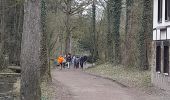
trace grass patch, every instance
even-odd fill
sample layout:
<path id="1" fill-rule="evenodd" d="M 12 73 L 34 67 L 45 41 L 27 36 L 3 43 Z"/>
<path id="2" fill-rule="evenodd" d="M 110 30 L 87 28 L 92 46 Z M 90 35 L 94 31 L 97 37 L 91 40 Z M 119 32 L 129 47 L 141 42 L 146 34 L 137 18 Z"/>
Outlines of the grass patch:
<path id="1" fill-rule="evenodd" d="M 56 93 L 55 89 L 55 88 L 57 88 L 52 85 L 50 84 L 52 83 L 42 82 L 41 85 L 41 100 L 51 100 L 55 97 Z"/>
<path id="2" fill-rule="evenodd" d="M 55 98 L 55 92 L 57 91 L 53 90 L 56 88 L 53 88 L 53 86 L 45 82 L 42 82 L 41 85 L 41 100 L 53 100 L 54 96 Z M 13 100 L 20 100 L 20 81 L 22 80 L 18 79 L 16 83 L 14 83 L 14 85 L 13 94 L 11 95 L 13 95 L 15 99 Z"/>
<path id="3" fill-rule="evenodd" d="M 100 65 L 85 70 L 86 72 L 102 76 L 110 78 L 112 78 L 112 79 L 117 81 L 127 86 L 131 87 L 135 87 L 142 88 L 146 87 L 146 88 L 151 86 L 151 76 L 150 71 L 140 71 L 134 68 L 133 70 L 133 68 L 129 68 L 129 70 L 127 67 L 121 66 L 113 66 L 112 64 L 108 63 Z"/>

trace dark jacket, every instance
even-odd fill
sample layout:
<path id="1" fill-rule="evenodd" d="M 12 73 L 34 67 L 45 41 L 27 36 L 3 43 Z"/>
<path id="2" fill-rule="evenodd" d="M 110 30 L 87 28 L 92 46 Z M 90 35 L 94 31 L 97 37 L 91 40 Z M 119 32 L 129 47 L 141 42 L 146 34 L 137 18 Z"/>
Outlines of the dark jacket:
<path id="1" fill-rule="evenodd" d="M 67 56 L 66 60 L 67 62 L 71 62 L 71 56 Z"/>

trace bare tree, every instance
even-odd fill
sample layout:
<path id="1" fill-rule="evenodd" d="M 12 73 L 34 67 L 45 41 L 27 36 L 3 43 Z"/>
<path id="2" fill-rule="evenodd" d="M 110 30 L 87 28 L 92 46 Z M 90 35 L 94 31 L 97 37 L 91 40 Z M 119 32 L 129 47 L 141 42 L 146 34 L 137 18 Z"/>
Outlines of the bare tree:
<path id="1" fill-rule="evenodd" d="M 66 54 L 70 52 L 71 54 L 71 42 L 72 44 L 71 37 L 72 39 L 71 35 L 72 37 L 71 32 L 72 32 L 74 28 L 75 27 L 71 25 L 71 16 L 72 16 L 79 13 L 80 12 L 81 12 L 92 2 L 89 2 L 93 0 L 58 0 L 56 1 L 56 5 L 64 14 L 65 12 L 66 17 L 65 22 L 66 33 L 65 44 L 65 52 Z"/>

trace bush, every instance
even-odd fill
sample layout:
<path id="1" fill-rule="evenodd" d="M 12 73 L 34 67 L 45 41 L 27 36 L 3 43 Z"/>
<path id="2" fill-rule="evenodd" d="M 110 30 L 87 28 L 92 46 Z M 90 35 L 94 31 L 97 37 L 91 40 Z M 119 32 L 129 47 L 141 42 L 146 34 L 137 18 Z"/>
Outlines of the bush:
<path id="1" fill-rule="evenodd" d="M 87 56 L 87 62 L 92 63 L 93 63 L 97 61 L 97 58 L 92 59 L 94 58 L 91 56 Z"/>

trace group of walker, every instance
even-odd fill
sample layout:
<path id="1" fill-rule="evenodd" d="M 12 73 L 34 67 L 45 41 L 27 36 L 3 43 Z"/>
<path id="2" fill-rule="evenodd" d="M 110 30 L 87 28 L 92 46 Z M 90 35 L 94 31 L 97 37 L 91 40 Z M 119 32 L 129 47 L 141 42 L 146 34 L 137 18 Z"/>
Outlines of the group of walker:
<path id="1" fill-rule="evenodd" d="M 75 69 L 78 69 L 79 67 L 80 66 L 83 70 L 84 62 L 85 64 L 87 60 L 87 56 L 80 56 L 82 57 L 76 56 L 71 56 L 70 52 L 69 54 L 67 54 L 64 58 L 61 54 L 57 59 L 57 61 L 61 69 L 63 68 L 67 68 L 70 69 L 71 64 L 73 64 Z"/>

